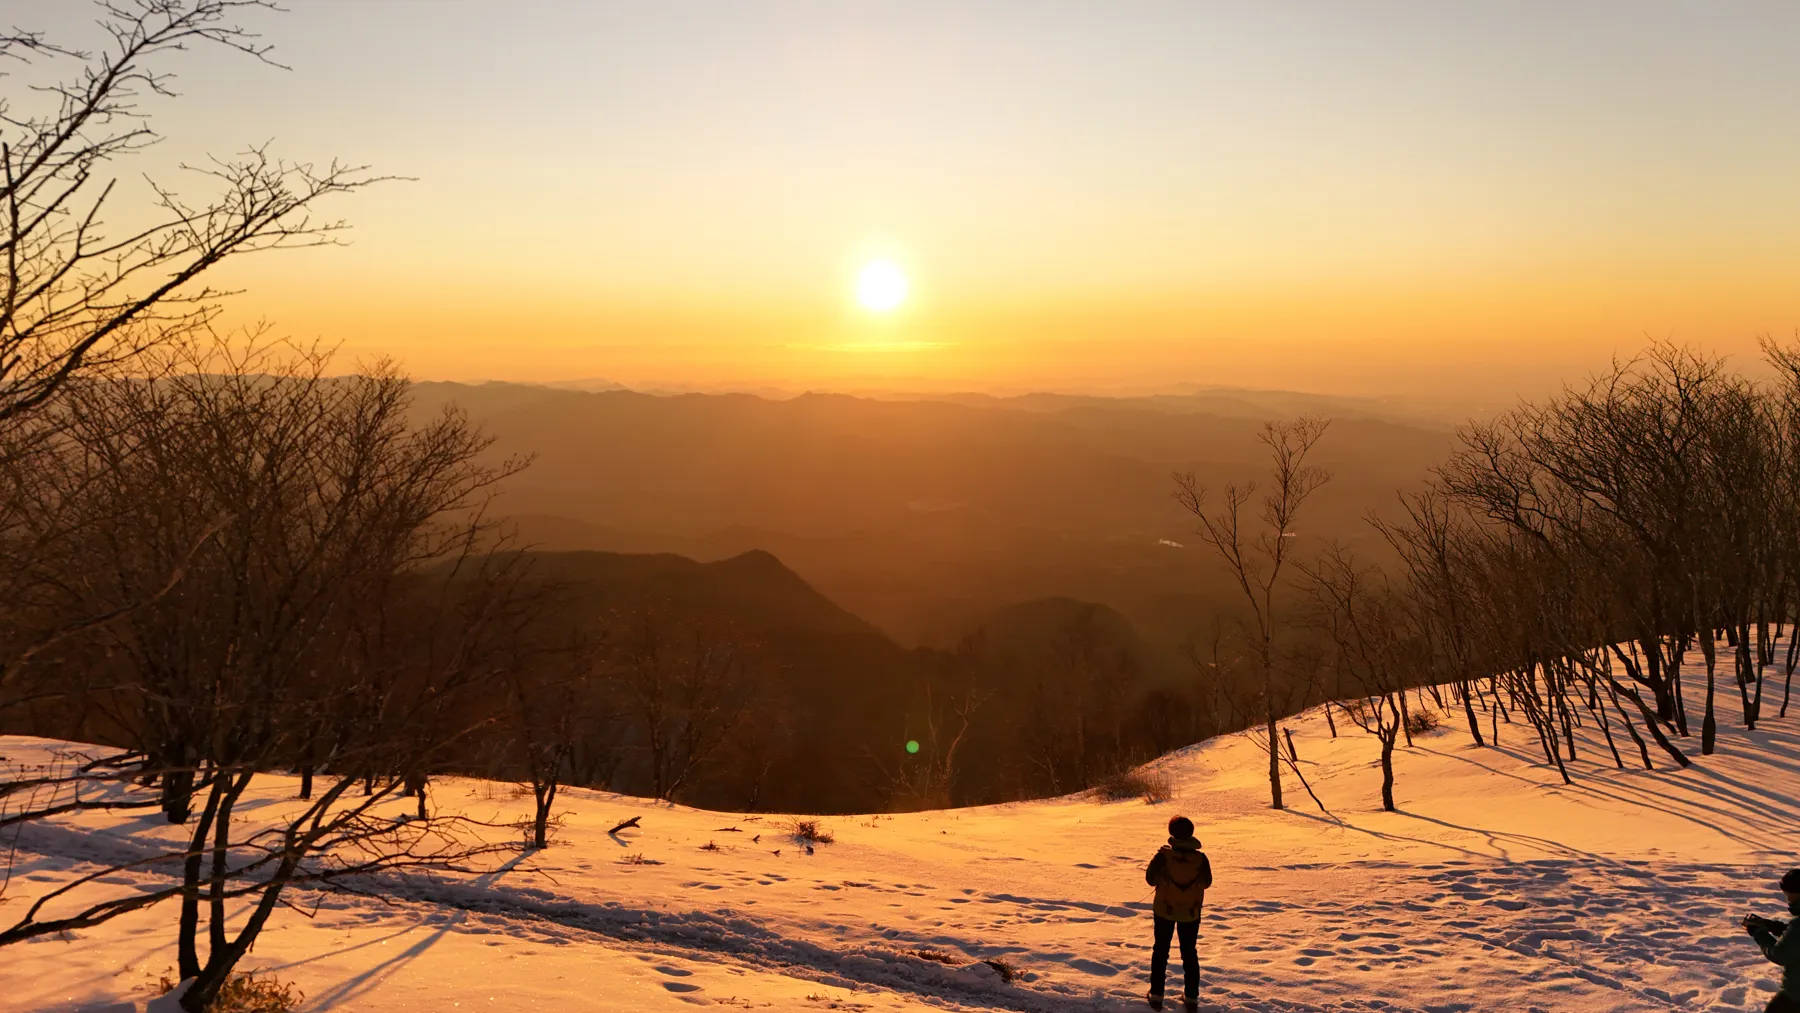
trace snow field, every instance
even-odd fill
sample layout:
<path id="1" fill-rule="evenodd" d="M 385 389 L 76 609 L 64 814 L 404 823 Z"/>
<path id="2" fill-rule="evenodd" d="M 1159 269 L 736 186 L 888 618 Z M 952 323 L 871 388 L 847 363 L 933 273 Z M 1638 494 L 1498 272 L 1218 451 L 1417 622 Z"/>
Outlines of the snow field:
<path id="1" fill-rule="evenodd" d="M 1579 730 L 1573 786 L 1563 786 L 1526 725 L 1501 723 L 1499 747 L 1474 748 L 1458 713 L 1396 757 L 1398 814 L 1380 812 L 1376 740 L 1340 723 L 1334 740 L 1317 711 L 1291 722 L 1307 778 L 1331 811 L 1323 814 L 1289 776 L 1287 812 L 1267 808 L 1266 765 L 1255 743 L 1236 735 L 1190 747 L 1157 761 L 1176 785 L 1171 803 L 1101 802 L 1086 796 L 953 811 L 821 818 L 837 841 L 807 850 L 773 816 L 709 812 L 568 788 L 554 845 L 482 877 L 388 882 L 395 905 L 347 895 L 296 894 L 313 918 L 282 912 L 247 962 L 301 986 L 311 1009 L 373 1011 L 456 1008 L 663 1011 L 703 1004 L 776 1009 L 990 1009 L 1042 1011 L 1129 1009 L 1140 1004 L 1149 962 L 1149 894 L 1141 870 L 1177 811 L 1193 817 L 1215 868 L 1201 939 L 1203 1009 L 1273 1011 L 1584 1011 L 1760 1009 L 1777 977 L 1736 924 L 1744 912 L 1781 913 L 1774 878 L 1792 864 L 1800 817 L 1800 713 L 1744 732 L 1723 683 L 1719 754 L 1701 759 L 1697 739 L 1677 740 L 1696 765 L 1680 771 L 1653 750 L 1657 771 L 1617 770 L 1596 728 Z M 140 1010 L 155 976 L 173 963 L 171 907 L 0 954 L 0 989 L 9 1010 Z M 151 817 L 97 815 L 32 829 L 21 838 L 14 883 L 0 914 L 94 862 L 118 860 L 174 835 Z M 433 805 L 482 817 L 526 815 L 530 804 L 508 786 L 458 778 L 434 785 Z M 257 806 L 279 813 L 294 788 L 287 778 L 259 778 Z M 0 755 L 18 758 L 53 744 L 0 738 Z M 1010 985 L 984 960 L 1001 961 L 1020 972 Z M 605 830 L 635 814 L 643 825 L 610 837 Z M 1697 727 L 1700 699 L 1690 672 L 1689 714 Z M 1629 766 L 1636 750 L 1614 725 Z"/>

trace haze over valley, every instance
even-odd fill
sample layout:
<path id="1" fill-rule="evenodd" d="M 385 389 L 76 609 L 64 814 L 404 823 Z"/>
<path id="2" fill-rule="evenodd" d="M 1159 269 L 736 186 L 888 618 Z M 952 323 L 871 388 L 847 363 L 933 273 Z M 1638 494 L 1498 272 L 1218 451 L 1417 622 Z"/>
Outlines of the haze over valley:
<path id="1" fill-rule="evenodd" d="M 1175 501 L 1174 473 L 1196 471 L 1215 483 L 1253 480 L 1265 465 L 1255 435 L 1266 416 L 1328 408 L 1340 410 L 1317 461 L 1334 473 L 1308 520 L 1307 538 L 1369 544 L 1366 513 L 1391 510 L 1451 445 L 1450 425 L 1384 412 L 1377 403 L 1265 392 L 1117 399 L 1059 396 L 898 400 L 808 394 L 776 401 L 752 395 L 651 395 L 628 392 L 571 392 L 527 385 L 423 383 L 418 386 L 418 411 L 455 402 L 496 438 L 494 454 L 531 454 L 531 466 L 509 483 L 503 504 L 524 542 L 539 548 L 672 553 L 714 561 L 756 549 L 770 552 L 827 596 L 906 645 L 947 646 L 1001 608 L 1044 597 L 1071 597 L 1116 608 L 1157 643 L 1176 649 L 1234 603 L 1211 562 L 1193 550 L 1194 523 Z"/>

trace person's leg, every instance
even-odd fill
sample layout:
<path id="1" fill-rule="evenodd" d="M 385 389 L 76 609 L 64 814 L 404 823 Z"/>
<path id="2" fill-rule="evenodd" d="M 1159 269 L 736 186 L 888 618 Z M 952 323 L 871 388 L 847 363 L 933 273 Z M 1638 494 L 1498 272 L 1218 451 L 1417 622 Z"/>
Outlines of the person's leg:
<path id="1" fill-rule="evenodd" d="M 1198 921 L 1179 923 L 1177 926 L 1184 977 L 1184 997 L 1189 1000 L 1197 999 L 1199 979 L 1199 965 L 1197 953 Z"/>
<path id="2" fill-rule="evenodd" d="M 1163 995 L 1170 944 L 1175 928 L 1175 923 L 1153 914 L 1153 947 L 1150 976 L 1150 994 L 1159 996 Z"/>

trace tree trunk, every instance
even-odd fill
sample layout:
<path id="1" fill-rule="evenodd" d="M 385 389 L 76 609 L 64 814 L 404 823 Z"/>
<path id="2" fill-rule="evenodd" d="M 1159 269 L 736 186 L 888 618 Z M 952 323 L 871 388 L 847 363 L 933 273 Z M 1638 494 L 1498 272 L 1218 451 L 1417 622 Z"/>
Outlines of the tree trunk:
<path id="1" fill-rule="evenodd" d="M 1623 770 L 1624 766 L 1622 759 L 1610 731 L 1609 723 L 1597 697 L 1598 679 L 1591 679 L 1589 685 L 1589 698 L 1587 702 L 1589 710 L 1602 730 L 1604 737 L 1618 769 Z"/>
<path id="2" fill-rule="evenodd" d="M 284 857 L 277 865 L 245 925 L 236 938 L 221 949 L 211 953 L 205 966 L 199 970 L 180 1002 L 181 1008 L 189 1013 L 205 1013 L 220 991 L 230 972 L 255 940 L 278 902 L 284 885 L 292 878 L 298 861 L 297 857 Z"/>
<path id="3" fill-rule="evenodd" d="M 1699 635 L 1707 676 L 1704 716 L 1702 726 L 1702 755 L 1712 755 L 1715 747 L 1716 735 L 1715 695 L 1716 689 L 1716 654 L 1713 638 L 1713 630 L 1709 625 L 1700 630 Z"/>
<path id="4" fill-rule="evenodd" d="M 547 825 L 557 788 L 557 782 L 553 779 L 534 785 L 535 800 L 533 848 L 539 850 L 547 848 Z"/>
<path id="5" fill-rule="evenodd" d="M 1639 708 L 1651 733 L 1660 746 L 1684 768 L 1690 765 L 1691 761 L 1667 739 L 1653 713 L 1636 694 L 1618 685 L 1616 680 L 1609 680 L 1615 691 L 1633 700 Z"/>
<path id="6" fill-rule="evenodd" d="M 229 779 L 230 783 L 214 818 L 214 837 L 211 876 L 209 887 L 209 956 L 224 949 L 227 945 L 226 926 L 226 897 L 229 850 L 231 841 L 231 818 L 235 802 L 249 784 L 253 772 L 247 771 L 240 775 Z M 223 774 L 219 780 L 228 780 Z"/>
<path id="7" fill-rule="evenodd" d="M 1785 673 L 1783 701 L 1779 716 L 1785 718 L 1791 697 L 1791 685 L 1796 664 L 1800 659 L 1795 652 L 1800 651 L 1800 621 L 1791 627 L 1789 634 L 1789 641 L 1785 662 Z"/>
<path id="8" fill-rule="evenodd" d="M 1673 698 L 1677 732 L 1684 738 L 1690 735 L 1681 683 L 1681 670 L 1687 648 L 1686 637 L 1675 637 L 1670 639 L 1674 647 L 1673 656 L 1664 667 L 1669 694 Z"/>
<path id="9" fill-rule="evenodd" d="M 1465 713 L 1471 735 L 1475 745 L 1480 748 L 1485 745 L 1471 697 L 1472 687 L 1468 681 L 1463 681 L 1459 688 L 1465 709 Z"/>
<path id="10" fill-rule="evenodd" d="M 191 814 L 194 773 L 190 770 L 177 767 L 166 772 L 162 778 L 160 786 L 161 806 L 168 823 L 176 825 L 185 824 Z"/>
<path id="11" fill-rule="evenodd" d="M 200 974 L 197 942 L 199 923 L 200 880 L 212 821 L 218 809 L 225 778 L 215 773 L 207 803 L 191 836 L 189 849 L 184 859 L 181 901 L 177 927 L 178 939 L 178 976 L 183 980 Z"/>
<path id="12" fill-rule="evenodd" d="M 1384 811 L 1397 812 L 1393 792 L 1394 778 L 1392 758 L 1398 729 L 1393 729 L 1381 736 L 1382 799 Z"/>
<path id="13" fill-rule="evenodd" d="M 1641 758 L 1646 770 L 1654 770 L 1652 762 L 1645 743 L 1634 727 L 1629 714 L 1622 706 L 1617 690 L 1613 687 L 1609 677 L 1609 695 L 1627 731 L 1639 749 Z"/>
<path id="14" fill-rule="evenodd" d="M 1641 644 L 1645 665 L 1640 681 L 1650 689 L 1655 706 L 1656 719 L 1667 722 L 1676 721 L 1677 708 L 1665 670 L 1662 645 L 1655 640 L 1646 637 Z M 1628 665 L 1628 671 L 1636 666 Z"/>
<path id="15" fill-rule="evenodd" d="M 1275 716 L 1271 705 L 1266 712 L 1266 729 L 1268 740 L 1269 774 L 1272 808 L 1279 810 L 1284 809 L 1280 776 L 1279 741 Z"/>
<path id="16" fill-rule="evenodd" d="M 1754 730 L 1758 715 L 1755 703 L 1752 699 L 1749 688 L 1751 681 L 1758 679 L 1749 640 L 1747 623 L 1740 634 L 1738 649 L 1734 658 L 1741 703 L 1743 720 L 1747 730 Z"/>

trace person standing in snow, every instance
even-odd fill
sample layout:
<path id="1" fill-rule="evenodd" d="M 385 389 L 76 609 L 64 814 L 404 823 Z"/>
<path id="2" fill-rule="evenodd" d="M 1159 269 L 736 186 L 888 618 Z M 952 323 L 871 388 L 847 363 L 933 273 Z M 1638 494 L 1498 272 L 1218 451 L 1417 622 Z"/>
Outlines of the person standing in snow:
<path id="1" fill-rule="evenodd" d="M 1168 822 L 1169 842 L 1159 849 L 1146 868 L 1145 881 L 1155 888 L 1153 911 L 1154 938 L 1148 999 L 1153 1008 L 1161 1010 L 1170 946 L 1173 937 L 1179 936 L 1184 980 L 1184 1000 L 1187 1009 L 1196 1009 L 1199 979 L 1197 940 L 1205 890 L 1213 884 L 1210 863 L 1194 833 L 1194 823 L 1184 816 L 1175 816 Z"/>
<path id="2" fill-rule="evenodd" d="M 1765 1013 L 1800 1013 L 1800 869 L 1792 869 L 1781 878 L 1780 886 L 1786 897 L 1788 910 L 1795 920 L 1786 923 L 1753 915 L 1744 917 L 1743 925 L 1770 961 L 1783 967 L 1780 989 L 1766 1007 Z"/>

